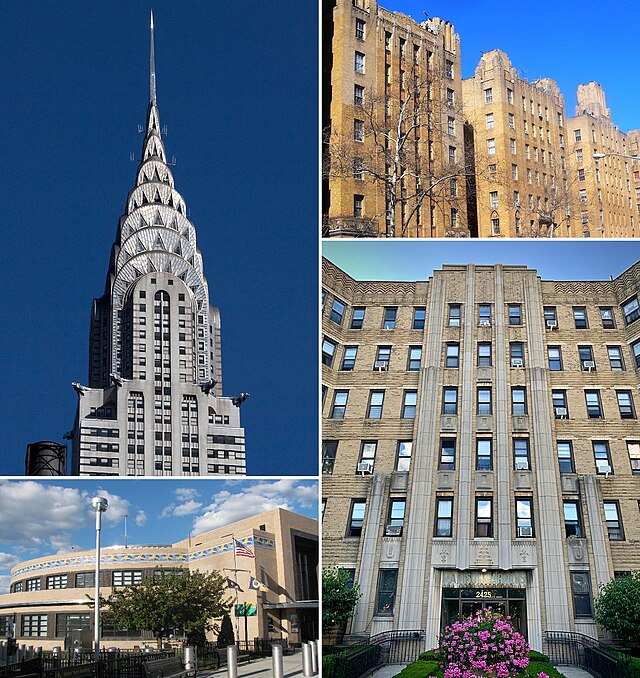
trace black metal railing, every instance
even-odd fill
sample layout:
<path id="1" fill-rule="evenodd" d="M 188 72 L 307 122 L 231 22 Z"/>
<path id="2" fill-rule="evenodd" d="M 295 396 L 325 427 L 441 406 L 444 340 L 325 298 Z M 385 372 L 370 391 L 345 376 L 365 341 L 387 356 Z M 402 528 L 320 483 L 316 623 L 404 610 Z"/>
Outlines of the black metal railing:
<path id="1" fill-rule="evenodd" d="M 558 665 L 575 665 L 583 668 L 598 678 L 623 678 L 624 673 L 616 650 L 594 638 L 575 632 L 569 632 L 547 631 L 543 639 L 543 652 L 548 655 L 552 663 Z"/>
<path id="2" fill-rule="evenodd" d="M 323 678 L 359 678 L 381 665 L 382 646 L 376 645 L 361 645 L 346 648 L 339 652 L 323 658 L 322 674 Z"/>
<path id="3" fill-rule="evenodd" d="M 379 645 L 382 649 L 381 664 L 411 663 L 416 660 L 421 652 L 425 650 L 425 633 L 421 630 L 409 630 L 407 631 L 390 631 L 377 634 L 369 638 L 369 645 Z"/>

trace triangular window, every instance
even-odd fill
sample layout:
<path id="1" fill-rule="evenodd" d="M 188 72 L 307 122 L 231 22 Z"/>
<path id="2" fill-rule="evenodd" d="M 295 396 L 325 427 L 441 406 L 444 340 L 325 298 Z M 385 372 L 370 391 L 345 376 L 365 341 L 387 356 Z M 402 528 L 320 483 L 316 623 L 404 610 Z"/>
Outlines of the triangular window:
<path id="1" fill-rule="evenodd" d="M 164 226 L 164 222 L 163 221 L 160 213 L 159 210 L 156 210 L 155 218 L 154 223 L 155 225 L 159 225 Z"/>

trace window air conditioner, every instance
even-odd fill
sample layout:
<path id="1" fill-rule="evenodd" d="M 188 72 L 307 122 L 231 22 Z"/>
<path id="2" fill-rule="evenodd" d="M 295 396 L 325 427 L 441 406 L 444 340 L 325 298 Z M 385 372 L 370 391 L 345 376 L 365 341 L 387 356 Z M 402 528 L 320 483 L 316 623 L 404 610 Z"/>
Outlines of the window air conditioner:
<path id="1" fill-rule="evenodd" d="M 512 358 L 511 361 L 511 366 L 515 368 L 516 367 L 522 368 L 523 366 L 523 360 L 520 358 Z"/>
<path id="2" fill-rule="evenodd" d="M 488 319 L 482 319 L 479 321 L 479 325 L 482 326 L 490 326 L 491 324 L 490 320 Z"/>
<path id="3" fill-rule="evenodd" d="M 595 362 L 593 361 L 584 361 L 583 364 L 583 371 L 587 371 L 592 372 L 595 368 Z"/>
<path id="4" fill-rule="evenodd" d="M 518 470 L 529 470 L 529 465 L 527 460 L 523 459 L 519 459 L 515 461 L 515 469 Z"/>
<path id="5" fill-rule="evenodd" d="M 610 465 L 608 464 L 602 464 L 598 466 L 598 473 L 603 474 L 607 476 L 611 473 L 612 469 Z"/>
<path id="6" fill-rule="evenodd" d="M 521 537 L 532 537 L 533 535 L 533 528 L 530 526 L 522 526 L 518 527 L 518 536 Z"/>
<path id="7" fill-rule="evenodd" d="M 388 536 L 400 536 L 402 532 L 402 526 L 400 525 L 388 525 L 386 526 L 385 535 Z"/>
<path id="8" fill-rule="evenodd" d="M 373 463 L 364 461 L 366 462 L 359 462 L 357 466 L 357 472 L 364 474 L 372 474 L 373 470 Z"/>
<path id="9" fill-rule="evenodd" d="M 556 407 L 555 410 L 555 415 L 557 418 L 566 419 L 568 415 L 568 412 L 566 407 Z"/>
<path id="10" fill-rule="evenodd" d="M 558 326 L 557 321 L 553 320 L 547 320 L 546 323 L 547 329 L 552 330 L 557 329 Z"/>
<path id="11" fill-rule="evenodd" d="M 388 363 L 380 361 L 375 363 L 375 369 L 380 372 L 384 371 L 388 371 Z"/>

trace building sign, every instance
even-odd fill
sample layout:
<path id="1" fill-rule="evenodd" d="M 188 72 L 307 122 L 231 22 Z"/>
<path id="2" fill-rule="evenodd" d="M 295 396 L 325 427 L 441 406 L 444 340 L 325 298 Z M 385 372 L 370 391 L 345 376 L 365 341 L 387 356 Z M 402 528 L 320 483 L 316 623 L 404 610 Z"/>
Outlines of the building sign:
<path id="1" fill-rule="evenodd" d="M 526 588 L 527 580 L 527 573 L 519 571 L 491 571 L 487 572 L 475 571 L 462 571 L 446 570 L 442 572 L 442 587 L 449 588 L 474 588 L 483 589 L 500 587 L 513 588 Z"/>
<path id="2" fill-rule="evenodd" d="M 257 612 L 256 605 L 248 603 L 240 603 L 235 606 L 235 611 L 236 617 L 241 617 L 256 616 Z"/>

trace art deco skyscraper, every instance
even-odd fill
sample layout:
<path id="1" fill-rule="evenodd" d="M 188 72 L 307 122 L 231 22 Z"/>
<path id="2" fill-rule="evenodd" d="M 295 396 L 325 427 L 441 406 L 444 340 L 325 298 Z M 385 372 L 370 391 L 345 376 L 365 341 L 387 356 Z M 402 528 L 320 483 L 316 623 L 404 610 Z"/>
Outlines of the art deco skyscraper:
<path id="1" fill-rule="evenodd" d="M 130 191 L 111 252 L 104 294 L 93 302 L 90 337 L 89 387 L 74 383 L 79 399 L 73 434 L 72 473 L 83 475 L 187 475 L 246 474 L 244 432 L 240 425 L 239 406 L 246 394 L 234 399 L 222 396 L 220 321 L 218 309 L 209 305 L 209 294 L 193 223 L 188 219 L 185 201 L 176 190 L 162 140 L 156 92 L 153 21 L 152 16 L 150 50 L 150 93 L 145 138 L 134 188 Z"/>

